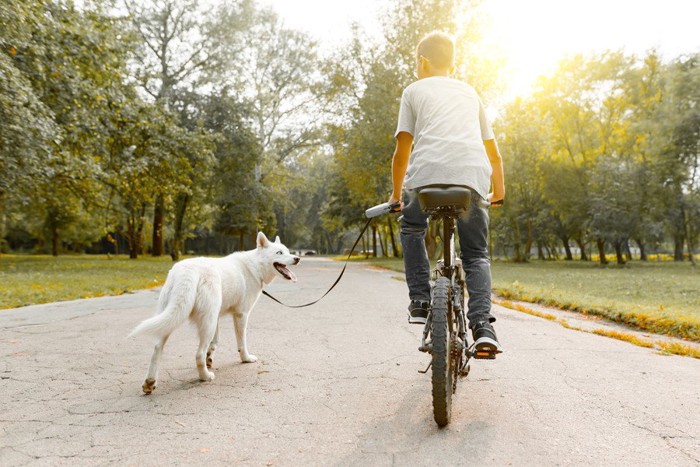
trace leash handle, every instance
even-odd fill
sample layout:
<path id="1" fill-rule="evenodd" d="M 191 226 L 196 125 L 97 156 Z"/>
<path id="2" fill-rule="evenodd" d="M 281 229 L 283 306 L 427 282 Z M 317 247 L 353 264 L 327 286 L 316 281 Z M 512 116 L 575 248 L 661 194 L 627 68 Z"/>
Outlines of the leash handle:
<path id="1" fill-rule="evenodd" d="M 338 277 L 328 290 L 318 299 L 309 303 L 304 304 L 300 305 L 289 305 L 284 303 L 267 292 L 263 289 L 262 293 L 276 302 L 286 307 L 291 308 L 301 308 L 305 307 L 310 306 L 318 302 L 326 296 L 338 284 L 344 273 L 348 264 L 349 260 L 362 237 L 370 224 L 372 220 L 370 217 L 367 221 L 353 245 L 350 251 L 343 267 Z"/>

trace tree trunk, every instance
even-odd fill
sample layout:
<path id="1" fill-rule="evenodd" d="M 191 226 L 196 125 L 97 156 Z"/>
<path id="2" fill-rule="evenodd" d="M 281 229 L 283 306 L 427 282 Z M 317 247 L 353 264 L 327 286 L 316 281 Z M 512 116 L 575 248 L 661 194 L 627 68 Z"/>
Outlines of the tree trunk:
<path id="1" fill-rule="evenodd" d="M 171 258 L 175 261 L 179 261 L 183 248 L 183 229 L 184 219 L 188 204 L 190 198 L 188 194 L 182 193 L 178 195 L 176 203 L 176 209 L 174 227 L 174 237 L 171 252 Z"/>
<path id="2" fill-rule="evenodd" d="M 532 231 L 532 221 L 528 218 L 527 225 L 527 237 L 524 252 L 524 257 L 525 261 L 529 261 L 531 254 L 530 252 L 532 247 L 533 242 Z"/>
<path id="3" fill-rule="evenodd" d="M 5 223 L 6 223 L 4 211 L 4 192 L 0 191 L 0 255 L 3 253 L 5 244 Z"/>
<path id="4" fill-rule="evenodd" d="M 573 257 L 569 243 L 569 238 L 565 236 L 561 236 L 563 237 L 560 237 L 563 243 L 566 255 L 565 260 L 569 261 L 573 260 Z"/>
<path id="5" fill-rule="evenodd" d="M 366 234 L 362 236 L 362 247 L 363 253 L 366 260 L 368 257 L 368 250 L 367 243 L 368 245 L 367 238 L 367 234 L 365 233 Z"/>
<path id="6" fill-rule="evenodd" d="M 600 238 L 596 240 L 596 241 L 599 253 L 599 260 L 601 265 L 607 265 L 608 263 L 607 259 L 605 255 L 605 240 Z"/>
<path id="7" fill-rule="evenodd" d="M 648 259 L 645 248 L 645 246 L 641 239 L 638 238 L 634 240 L 637 244 L 639 248 L 640 252 L 640 260 L 643 261 L 647 261 Z"/>
<path id="8" fill-rule="evenodd" d="M 59 254 L 59 234 L 57 226 L 55 223 L 51 223 L 51 232 L 52 252 L 52 256 L 57 257 Z"/>
<path id="9" fill-rule="evenodd" d="M 683 248 L 685 241 L 684 235 L 680 232 L 676 232 L 674 236 L 674 261 L 678 262 L 683 261 Z"/>
<path id="10" fill-rule="evenodd" d="M 382 250 L 382 257 L 387 257 L 389 256 L 388 251 L 388 240 L 387 235 L 383 228 L 379 230 L 379 239 Z"/>
<path id="11" fill-rule="evenodd" d="M 127 238 L 129 249 L 129 259 L 138 259 L 138 253 L 136 236 L 135 217 L 133 213 L 130 213 L 129 218 L 127 222 Z"/>
<path id="12" fill-rule="evenodd" d="M 376 226 L 372 225 L 372 256 L 376 258 L 377 256 L 377 230 Z"/>
<path id="13" fill-rule="evenodd" d="M 545 255 L 547 260 L 558 259 L 556 248 L 553 250 L 551 246 L 547 243 L 544 244 L 544 249 Z"/>
<path id="14" fill-rule="evenodd" d="M 696 265 L 694 257 L 694 250 L 693 246 L 692 237 L 690 233 L 690 224 L 686 209 L 681 202 L 681 213 L 683 221 L 684 227 L 684 234 L 687 246 L 688 253 L 690 262 L 694 266 Z"/>
<path id="15" fill-rule="evenodd" d="M 129 250 L 129 259 L 137 259 L 142 247 L 142 238 L 144 222 L 143 219 L 145 215 L 145 205 L 144 204 L 138 212 L 134 209 L 129 209 L 129 217 L 127 221 L 127 238 Z"/>
<path id="16" fill-rule="evenodd" d="M 629 262 L 633 260 L 632 256 L 631 247 L 630 249 L 629 239 L 626 239 L 623 243 L 624 250 L 624 254 L 626 257 L 626 261 Z"/>
<path id="17" fill-rule="evenodd" d="M 164 198 L 160 193 L 156 197 L 154 205 L 153 225 L 152 244 L 152 256 L 157 257 L 164 255 L 163 223 L 165 213 L 165 207 Z"/>
<path id="18" fill-rule="evenodd" d="M 588 261 L 589 259 L 586 253 L 585 247 L 585 243 L 583 240 L 582 235 L 578 235 L 576 238 L 576 242 L 578 245 L 580 249 L 580 260 L 583 261 Z"/>
<path id="19" fill-rule="evenodd" d="M 145 204 L 142 204 L 142 208 L 138 217 L 137 232 L 136 242 L 136 246 L 138 254 L 143 254 L 143 244 L 144 232 L 143 232 L 145 221 L 146 208 Z"/>
<path id="20" fill-rule="evenodd" d="M 539 260 L 544 260 L 546 259 L 544 251 L 544 247 L 542 241 L 537 241 L 537 245 L 538 257 Z"/>
<path id="21" fill-rule="evenodd" d="M 516 219 L 512 224 L 514 238 L 513 236 L 514 241 L 513 245 L 515 257 L 514 260 L 516 263 L 520 263 L 524 262 L 521 251 L 521 244 L 520 239 L 521 237 L 520 226 Z"/>
<path id="22" fill-rule="evenodd" d="M 401 251 L 399 250 L 395 237 L 393 229 L 393 221 L 390 216 L 389 218 L 388 216 L 388 223 L 389 235 L 392 247 L 393 253 L 394 258 L 398 258 L 402 257 Z"/>
<path id="23" fill-rule="evenodd" d="M 615 241 L 614 246 L 616 254 L 617 263 L 618 265 L 622 265 L 626 264 L 623 253 L 623 242 L 619 241 Z"/>

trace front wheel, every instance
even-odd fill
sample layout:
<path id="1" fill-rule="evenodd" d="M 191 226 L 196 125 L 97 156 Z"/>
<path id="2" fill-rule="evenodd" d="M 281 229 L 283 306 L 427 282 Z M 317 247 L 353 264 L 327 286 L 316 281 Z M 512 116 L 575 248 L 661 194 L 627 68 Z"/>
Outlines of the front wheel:
<path id="1" fill-rule="evenodd" d="M 434 418 L 437 424 L 442 427 L 450 422 L 454 374 L 451 362 L 451 317 L 449 313 L 449 293 L 450 283 L 446 277 L 439 277 L 436 282 L 433 289 L 432 306 L 431 340 L 432 346 L 432 387 Z"/>

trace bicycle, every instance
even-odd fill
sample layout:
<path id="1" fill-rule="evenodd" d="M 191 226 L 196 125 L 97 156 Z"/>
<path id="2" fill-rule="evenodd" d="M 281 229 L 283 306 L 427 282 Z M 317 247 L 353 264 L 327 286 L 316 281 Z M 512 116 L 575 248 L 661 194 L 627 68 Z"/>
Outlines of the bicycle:
<path id="1" fill-rule="evenodd" d="M 466 377 L 470 370 L 470 359 L 494 359 L 499 350 L 476 350 L 473 343 L 469 344 L 465 304 L 465 291 L 466 285 L 461 259 L 457 257 L 454 241 L 457 220 L 460 216 L 469 214 L 469 210 L 473 202 L 487 208 L 491 204 L 476 196 L 471 189 L 461 186 L 437 185 L 422 188 L 418 192 L 418 200 L 423 211 L 430 214 L 431 220 L 442 222 L 443 254 L 432 273 L 431 301 L 419 351 L 431 354 L 431 361 L 427 368 L 418 372 L 426 374 L 432 366 L 431 382 L 432 386 L 433 414 L 436 422 L 441 428 L 449 423 L 451 417 L 452 395 L 456 392 L 458 377 Z M 386 203 L 366 211 L 367 217 L 374 217 L 380 214 L 395 211 L 399 204 L 391 205 Z"/>

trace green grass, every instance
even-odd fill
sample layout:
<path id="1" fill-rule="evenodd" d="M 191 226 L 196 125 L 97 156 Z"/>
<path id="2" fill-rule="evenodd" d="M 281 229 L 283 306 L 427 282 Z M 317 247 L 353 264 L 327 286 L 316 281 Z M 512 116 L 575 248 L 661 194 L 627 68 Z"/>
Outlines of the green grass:
<path id="1" fill-rule="evenodd" d="M 632 262 L 623 267 L 612 265 L 604 267 L 592 262 L 541 261 L 519 264 L 495 260 L 492 265 L 493 285 L 494 292 L 505 298 L 543 304 L 604 317 L 613 321 L 622 322 L 643 330 L 671 335 L 700 342 L 700 267 L 693 268 L 690 263 L 658 262 Z M 394 270 L 403 271 L 403 262 L 392 259 L 371 259 L 369 263 Z"/>
<path id="2" fill-rule="evenodd" d="M 109 295 L 116 295 L 161 285 L 173 263 L 170 257 L 153 258 L 147 257 L 131 260 L 124 256 L 112 256 L 109 260 L 106 256 L 76 255 L 54 257 L 41 255 L 0 255 L 0 309 L 12 308 L 26 305 Z"/>
<path id="3" fill-rule="evenodd" d="M 633 262 L 623 267 L 612 265 L 603 267 L 595 263 L 552 261 L 534 261 L 526 264 L 495 262 L 493 266 L 493 287 L 495 292 L 507 298 L 554 306 L 566 309 L 600 316 L 645 330 L 700 341 L 700 268 L 694 268 L 688 263 L 658 262 Z"/>
<path id="4" fill-rule="evenodd" d="M 633 262 L 624 267 L 611 265 L 604 268 L 593 262 L 533 261 L 524 265 L 494 260 L 492 267 L 494 291 L 505 298 L 543 304 L 600 316 L 645 330 L 671 335 L 700 342 L 700 268 L 692 268 L 689 263 L 657 262 Z M 54 257 L 34 255 L 0 255 L 0 309 L 65 300 L 120 294 L 161 285 L 173 263 L 169 257 L 153 258 L 145 256 L 136 260 L 131 260 L 124 256 L 115 257 L 80 255 Z M 379 258 L 367 260 L 368 264 L 403 272 L 403 261 Z M 363 256 L 353 258 L 363 262 Z"/>

